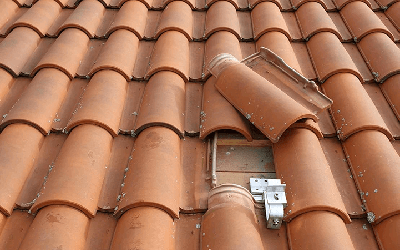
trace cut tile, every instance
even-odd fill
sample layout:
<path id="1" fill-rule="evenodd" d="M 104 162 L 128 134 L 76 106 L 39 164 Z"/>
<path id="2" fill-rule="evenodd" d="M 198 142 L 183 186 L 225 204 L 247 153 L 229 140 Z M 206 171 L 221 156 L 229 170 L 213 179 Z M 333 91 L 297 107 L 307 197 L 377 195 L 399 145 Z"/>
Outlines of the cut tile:
<path id="1" fill-rule="evenodd" d="M 12 124 L 2 131 L 0 135 L 0 160 L 1 164 L 0 173 L 0 212 L 6 215 L 11 215 L 15 203 L 33 166 L 34 160 L 38 157 L 40 148 L 43 141 L 44 137 L 38 130 L 28 125 L 22 124 Z"/>
<path id="2" fill-rule="evenodd" d="M 347 230 L 348 233 L 352 241 L 354 249 L 357 250 L 378 250 L 379 248 L 375 238 L 373 230 L 371 226 L 365 218 L 363 219 L 353 219 L 351 224 L 346 224 Z"/>
<path id="3" fill-rule="evenodd" d="M 285 209 L 285 220 L 289 221 L 298 216 L 300 221 L 303 213 L 311 214 L 310 211 L 324 210 L 334 213 L 341 217 L 345 223 L 350 223 L 350 219 L 330 167 L 316 135 L 308 129 L 294 129 L 286 132 L 279 142 L 273 145 L 276 174 L 286 185 L 287 200 L 288 205 Z"/>
<path id="4" fill-rule="evenodd" d="M 204 86 L 203 93 L 202 109 L 201 114 L 200 138 L 203 139 L 210 134 L 218 130 L 225 129 L 229 129 L 234 130 L 240 133 L 245 136 L 248 141 L 252 140 L 249 122 L 218 92 L 215 86 L 216 78 L 212 76 L 207 81 Z"/>
<path id="5" fill-rule="evenodd" d="M 396 45 L 386 34 L 380 33 L 373 33 L 363 38 L 358 44 L 358 47 L 371 71 L 376 81 L 381 83 L 391 76 L 400 72 L 400 49 Z"/>
<path id="6" fill-rule="evenodd" d="M 310 56 L 313 62 L 314 67 L 316 71 L 319 81 L 324 82 L 331 76 L 338 73 L 345 73 L 343 72 L 351 73 L 358 77 L 360 81 L 363 81 L 362 77 L 354 63 L 344 47 L 343 46 L 337 36 L 332 33 L 328 32 L 323 32 L 315 35 L 307 42 L 307 46 L 309 50 Z"/>
<path id="7" fill-rule="evenodd" d="M 139 44 L 139 40 L 137 36 L 130 31 L 125 30 L 121 29 L 116 31 L 112 33 L 103 47 L 99 55 L 89 74 L 92 77 L 96 72 L 107 69 L 116 71 L 122 75 L 128 82 L 132 77 L 133 71 Z"/>
<path id="8" fill-rule="evenodd" d="M 90 220 L 90 224 L 88 228 L 86 241 L 85 250 L 89 250 L 93 249 L 100 250 L 109 250 L 111 245 L 112 240 L 117 221 L 111 214 L 101 213 L 97 213 L 95 217 Z"/>
<path id="9" fill-rule="evenodd" d="M 377 83 L 373 83 L 369 84 L 364 84 L 363 86 L 367 93 L 374 103 L 378 111 L 379 112 L 388 128 L 389 132 L 393 135 L 393 137 L 397 139 L 400 138 L 400 124 L 389 105 Z"/>
<path id="10" fill-rule="evenodd" d="M 207 10 L 205 32 L 205 37 L 208 38 L 214 33 L 220 31 L 226 31 L 230 32 L 236 36 L 239 40 L 241 39 L 240 34 L 240 25 L 236 11 L 235 7 L 229 2 L 225 1 L 217 1 Z"/>
<path id="11" fill-rule="evenodd" d="M 125 171 L 128 166 L 128 162 L 130 161 L 130 156 L 133 148 L 134 142 L 134 138 L 130 136 L 124 136 L 122 135 L 114 138 L 112 150 L 110 159 L 109 164 L 105 167 L 107 168 L 103 183 L 103 185 L 98 204 L 98 208 L 102 211 L 113 212 L 115 207 L 117 206 L 118 198 Z"/>
<path id="12" fill-rule="evenodd" d="M 200 250 L 200 229 L 202 214 L 196 213 L 198 214 L 181 214 L 179 219 L 175 219 L 174 222 L 176 224 L 175 243 L 175 250 L 183 250 L 187 249 Z"/>
<path id="13" fill-rule="evenodd" d="M 321 130 L 322 134 L 323 132 L 324 137 L 335 137 L 336 135 L 336 130 L 333 124 L 332 119 L 328 110 L 325 110 L 316 116 L 319 118 L 318 125 Z"/>
<path id="14" fill-rule="evenodd" d="M 396 166 L 400 166 L 400 158 L 390 142 L 385 135 L 380 132 L 366 130 L 353 135 L 344 142 L 343 145 L 351 167 L 353 176 L 355 180 L 363 202 L 369 215 L 368 217 L 370 222 L 377 223 L 395 214 L 400 213 L 400 194 L 397 192 L 399 184 L 398 179 L 400 175 L 400 169 Z"/>
<path id="15" fill-rule="evenodd" d="M 191 81 L 199 81 L 202 79 L 203 75 L 204 60 L 205 50 L 205 43 L 203 42 L 190 42 L 189 47 L 190 52 L 189 75 Z"/>
<path id="16" fill-rule="evenodd" d="M 83 92 L 84 92 L 89 80 L 83 79 L 74 78 L 71 82 L 67 93 L 65 97 L 63 102 L 55 115 L 55 119 L 53 120 L 52 127 L 52 131 L 59 132 L 66 132 L 66 128 L 69 121 L 72 116 L 74 111 L 78 108 L 79 102 L 82 97 Z"/>
<path id="17" fill-rule="evenodd" d="M 64 30 L 68 28 L 74 28 L 78 29 L 82 31 L 90 38 L 94 38 L 95 33 L 99 26 L 103 17 L 105 9 L 103 5 L 99 1 L 93 0 L 85 0 L 80 2 L 78 6 L 70 16 L 66 20 L 57 31 L 57 34 L 60 34 Z"/>
<path id="18" fill-rule="evenodd" d="M 271 2 L 262 2 L 255 7 L 251 12 L 252 21 L 254 34 L 254 39 L 257 40 L 264 34 L 268 32 L 274 31 L 278 31 L 287 36 L 287 39 L 291 40 L 292 38 L 287 26 L 284 18 L 278 7 L 275 3 Z"/>
<path id="19" fill-rule="evenodd" d="M 274 230 L 268 229 L 267 226 L 266 218 L 265 214 L 265 210 L 263 209 L 256 208 L 256 213 L 257 219 L 259 222 L 259 228 L 261 237 L 264 247 L 264 249 L 273 250 L 289 250 L 288 244 L 287 233 L 287 228 L 286 223 L 282 223 L 280 229 Z"/>
<path id="20" fill-rule="evenodd" d="M 139 207 L 130 209 L 120 218 L 116 227 L 111 247 L 110 250 L 128 250 L 138 248 L 153 250 L 160 249 L 171 250 L 175 250 L 175 242 L 174 237 L 175 233 L 174 222 L 170 215 L 161 209 L 150 207 Z"/>
<path id="21" fill-rule="evenodd" d="M 208 181 L 206 180 L 208 176 L 207 172 L 206 159 L 207 144 L 202 140 L 198 138 L 194 138 L 186 137 L 182 144 L 182 177 L 181 200 L 180 204 L 181 212 L 193 213 L 207 210 L 207 201 L 210 185 Z"/>
<path id="22" fill-rule="evenodd" d="M 31 208 L 32 213 L 37 213 L 38 210 L 46 206 L 59 204 L 68 205 L 82 211 L 81 214 L 93 218 L 96 212 L 99 198 L 108 162 L 110 158 L 112 143 L 112 136 L 104 129 L 94 125 L 82 125 L 75 128 L 68 137 L 63 146 L 48 177 L 46 182 L 40 192 L 37 200 Z"/>
<path id="23" fill-rule="evenodd" d="M 365 90 L 357 77 L 349 73 L 341 73 L 330 77 L 323 85 L 324 92 L 334 101 L 331 108 L 331 115 L 336 126 L 338 138 L 344 141 L 353 134 L 365 130 L 376 130 L 386 134 L 389 139 L 392 139 L 393 137 L 388 128 L 368 94 Z"/>
<path id="24" fill-rule="evenodd" d="M 141 104 L 137 121 L 135 127 L 135 133 L 138 134 L 145 129 L 152 126 L 164 126 L 171 129 L 175 132 L 182 138 L 184 134 L 185 114 L 185 82 L 178 74 L 167 71 L 161 71 L 152 76 L 146 86 Z"/>
<path id="25" fill-rule="evenodd" d="M 334 179 L 341 196 L 347 212 L 352 218 L 356 217 L 360 217 L 366 213 L 362 208 L 362 204 L 354 182 L 352 178 L 350 178 L 351 174 L 349 166 L 347 165 L 346 158 L 340 143 L 337 138 L 326 138 L 319 141 L 323 150 L 326 158 L 329 165 Z"/>
<path id="26" fill-rule="evenodd" d="M 287 230 L 290 249 L 307 249 L 311 250 L 324 249 L 347 249 L 351 250 L 354 249 L 351 239 L 346 229 L 346 226 L 339 216 L 326 211 L 315 211 L 308 213 L 299 216 L 287 225 L 288 230 Z"/>
<path id="27" fill-rule="evenodd" d="M 256 43 L 257 47 L 257 51 L 260 51 L 261 47 L 267 48 L 283 59 L 290 67 L 294 68 L 298 72 L 302 73 L 302 69 L 300 66 L 295 53 L 288 38 L 282 33 L 273 31 L 266 33 L 260 37 Z"/>
<path id="28" fill-rule="evenodd" d="M 145 82 L 132 81 L 128 83 L 128 88 L 124 106 L 122 113 L 120 124 L 120 128 L 119 129 L 120 133 L 125 134 L 134 135 L 134 127 L 139 113 L 139 109 L 141 101 L 142 100 L 145 87 Z"/>
<path id="29" fill-rule="evenodd" d="M 258 229 L 259 226 L 255 214 L 253 198 L 249 191 L 240 186 L 231 184 L 221 185 L 211 190 L 209 194 L 209 209 L 203 217 L 201 228 L 202 237 L 201 238 L 201 250 L 212 249 L 224 249 L 237 250 L 241 249 L 258 250 L 264 249 Z"/>
<path id="30" fill-rule="evenodd" d="M 108 31 L 106 35 L 107 37 L 113 32 L 120 29 L 125 29 L 134 33 L 139 39 L 143 39 L 146 22 L 147 15 L 148 11 L 146 7 L 142 2 L 138 1 L 129 1 L 124 3 L 118 12 Z"/>
<path id="31" fill-rule="evenodd" d="M 45 68 L 55 68 L 60 70 L 66 74 L 70 79 L 74 78 L 80 64 L 80 62 L 83 58 L 86 51 L 87 51 L 89 39 L 83 32 L 77 29 L 70 29 L 72 28 L 64 30 L 57 39 L 52 45 L 32 72 L 31 76 L 34 76 L 40 69 Z"/>
<path id="32" fill-rule="evenodd" d="M 63 134 L 56 134 L 52 133 L 45 137 L 43 144 L 41 148 L 38 156 L 35 161 L 28 177 L 20 193 L 16 202 L 17 207 L 24 209 L 29 209 L 36 200 L 39 192 L 44 182 L 46 181 L 48 173 L 50 172 L 53 167 L 57 156 L 67 137 L 67 135 Z"/>
<path id="33" fill-rule="evenodd" d="M 186 134 L 193 135 L 197 135 L 200 131 L 200 127 L 199 129 L 200 123 L 201 107 L 203 92 L 203 84 L 191 82 L 185 83 L 186 95 L 185 101 L 186 99 L 185 122 L 184 128 Z"/>
<path id="34" fill-rule="evenodd" d="M 169 3 L 162 13 L 160 21 L 156 31 L 155 37 L 158 38 L 163 32 L 174 30 L 180 32 L 187 37 L 188 41 L 192 41 L 193 19 L 192 11 L 190 7 L 187 3 L 180 1 L 174 1 Z"/>
<path id="35" fill-rule="evenodd" d="M 149 206 L 156 207 L 166 211 L 171 217 L 178 218 L 179 214 L 181 179 L 181 143 L 178 135 L 170 129 L 162 127 L 151 127 L 144 130 L 136 139 L 132 159 L 129 165 L 129 169 L 122 185 L 121 198 L 116 215 L 120 215 L 124 212 L 134 207 Z"/>
<path id="36" fill-rule="evenodd" d="M 11 216 L 7 219 L 2 232 L 0 228 L 1 235 L 0 233 L 0 249 L 4 250 L 9 249 L 18 249 L 28 230 L 34 218 L 34 217 L 26 212 L 27 211 L 14 210 Z"/>
<path id="37" fill-rule="evenodd" d="M 330 32 L 334 34 L 341 40 L 346 40 L 339 32 L 333 21 L 323 7 L 319 2 L 305 2 L 296 12 L 296 17 L 297 15 L 299 25 L 303 35 L 303 37 L 306 41 L 310 39 L 314 34 L 321 32 Z"/>
<path id="38" fill-rule="evenodd" d="M 56 1 L 50 0 L 41 0 L 35 4 L 21 17 L 10 27 L 9 26 L 7 34 L 13 29 L 17 27 L 27 27 L 37 32 L 40 37 L 44 37 L 48 30 L 51 26 L 53 22 L 54 22 L 61 11 L 61 7 Z"/>
<path id="39" fill-rule="evenodd" d="M 390 19 L 393 24 L 397 29 L 400 33 L 400 15 L 397 14 L 400 12 L 400 2 L 397 2 L 390 6 L 385 13 L 388 18 Z"/>
<path id="40" fill-rule="evenodd" d="M 67 130 L 70 131 L 77 126 L 84 124 L 93 124 L 101 127 L 108 131 L 111 135 L 115 137 L 118 135 L 120 120 L 122 115 L 128 84 L 122 75 L 116 72 L 108 70 L 102 70 L 94 75 L 84 93 L 81 101 L 79 102 L 78 107 L 74 112 L 72 117 L 67 126 Z"/>
<path id="41" fill-rule="evenodd" d="M 13 106 L 6 117 L 2 122 L 0 127 L 3 129 L 7 126 L 14 123 L 26 123 L 38 129 L 42 133 L 46 135 L 51 132 L 52 122 L 56 113 L 60 107 L 65 96 L 66 96 L 68 88 L 70 82 L 68 77 L 63 73 L 55 69 L 44 69 L 38 73 L 20 97 L 19 99 Z"/>
<path id="42" fill-rule="evenodd" d="M 238 19 L 240 27 L 240 36 L 242 41 L 252 41 L 254 36 L 252 30 L 252 26 L 251 13 L 247 11 L 238 11 L 237 14 Z M 247 0 L 243 0 L 245 1 Z"/>
<path id="43" fill-rule="evenodd" d="M 44 208 L 40 211 L 33 221 L 19 249 L 24 250 L 31 250 L 56 249 L 62 247 L 62 249 L 84 249 L 87 234 L 87 230 L 89 227 L 89 218 L 84 214 L 78 210 L 75 209 L 68 206 L 60 205 L 52 205 Z"/>
<path id="44" fill-rule="evenodd" d="M 4 68 L 9 72 L 15 77 L 19 75 L 23 68 L 25 64 L 29 59 L 38 45 L 40 40 L 40 36 L 36 32 L 29 28 L 23 27 L 16 27 L 0 44 L 0 67 Z"/>
<path id="45" fill-rule="evenodd" d="M 395 250 L 400 244 L 400 238 L 398 237 L 398 233 L 400 229 L 400 215 L 396 215 L 382 221 L 382 222 L 375 226 L 374 225 L 374 229 L 376 236 L 377 240 L 381 248 L 382 249 Z"/>
<path id="46" fill-rule="evenodd" d="M 389 36 L 393 41 L 394 39 L 392 34 L 381 21 L 377 15 L 376 16 L 369 6 L 363 2 L 359 1 L 355 1 L 346 5 L 340 12 L 343 19 L 352 34 L 355 41 L 361 41 L 363 37 L 364 37 L 371 33 L 378 32 L 383 33 Z"/>
<path id="47" fill-rule="evenodd" d="M 189 78 L 189 61 L 190 63 L 189 54 L 189 42 L 185 36 L 181 33 L 177 31 L 167 31 L 160 36 L 154 47 L 153 52 L 151 56 L 149 68 L 146 77 L 148 79 L 154 74 L 160 71 L 171 71 L 176 73 L 179 75 L 187 82 Z"/>
<path id="48" fill-rule="evenodd" d="M 382 91 L 385 96 L 387 101 L 392 109 L 398 120 L 400 121 L 400 98 L 398 90 L 399 90 L 400 86 L 400 73 L 389 78 L 381 85 L 380 86 Z"/>
<path id="49" fill-rule="evenodd" d="M 202 40 L 204 33 L 205 29 L 206 15 L 207 12 L 203 11 L 194 11 L 192 12 L 193 16 L 193 20 L 192 22 L 196 25 L 193 25 L 193 40 L 198 41 L 198 40 Z"/>
<path id="50" fill-rule="evenodd" d="M 217 170 L 216 174 L 217 178 L 217 185 L 228 184 L 236 184 L 241 186 L 249 190 L 250 190 L 250 178 L 254 178 L 275 179 L 276 177 L 275 173 L 250 173 L 230 172 L 218 172 Z"/>

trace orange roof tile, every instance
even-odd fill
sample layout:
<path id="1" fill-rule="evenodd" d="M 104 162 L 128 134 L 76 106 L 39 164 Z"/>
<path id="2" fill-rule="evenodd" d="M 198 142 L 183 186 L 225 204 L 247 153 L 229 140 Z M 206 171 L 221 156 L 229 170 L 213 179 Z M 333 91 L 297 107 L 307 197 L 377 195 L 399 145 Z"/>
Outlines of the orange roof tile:
<path id="1" fill-rule="evenodd" d="M 324 249 L 399 249 L 400 207 L 399 187 L 400 142 L 400 2 L 396 0 L 141 0 L 1 0 L 0 5 L 0 191 L 0 249 L 72 249 L 77 250 L 144 249 L 193 250 L 208 249 Z M 250 177 L 281 179 L 286 185 L 287 205 L 281 228 L 277 230 L 266 229 L 265 208 L 253 199 L 248 191 Z M 266 64 L 256 53 L 267 49 L 277 56 Z M 221 53 L 229 53 L 228 63 L 209 67 Z M 263 127 L 264 118 L 273 129 Z"/>

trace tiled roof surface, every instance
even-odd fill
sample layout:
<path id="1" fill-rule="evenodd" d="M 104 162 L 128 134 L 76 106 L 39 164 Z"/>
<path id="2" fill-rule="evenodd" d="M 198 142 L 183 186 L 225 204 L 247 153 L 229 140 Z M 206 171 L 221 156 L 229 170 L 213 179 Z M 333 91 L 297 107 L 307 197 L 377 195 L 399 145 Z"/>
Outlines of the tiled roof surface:
<path id="1" fill-rule="evenodd" d="M 190 0 L 182 1 L 147 0 L 137 1 L 115 0 L 1 0 L 0 5 L 0 180 L 0 249 L 105 249 L 166 249 L 170 250 L 225 249 L 320 249 L 391 250 L 400 248 L 400 53 L 400 2 L 396 0 L 270 0 Z M 308 79 L 315 81 L 323 93 L 333 101 L 331 108 L 314 114 L 272 85 L 252 84 L 261 81 L 268 82 L 242 63 L 225 70 L 217 79 L 207 67 L 218 54 L 229 53 L 239 61 L 259 51 L 262 47 L 267 48 L 283 59 L 285 63 Z M 287 205 L 284 222 L 279 230 L 266 229 L 265 210 L 254 204 L 249 192 L 237 186 L 227 185 L 211 190 L 211 184 L 237 184 L 249 189 L 249 177 L 280 178 L 286 185 Z M 246 117 L 246 101 L 252 99 L 256 115 L 263 114 L 271 122 L 267 128 L 254 116 Z M 271 123 L 282 121 L 282 131 L 276 134 Z M 217 163 L 216 177 L 211 175 L 211 160 Z M 214 156 L 212 136 L 218 131 Z M 248 89 L 242 88 L 239 82 L 249 82 Z"/>

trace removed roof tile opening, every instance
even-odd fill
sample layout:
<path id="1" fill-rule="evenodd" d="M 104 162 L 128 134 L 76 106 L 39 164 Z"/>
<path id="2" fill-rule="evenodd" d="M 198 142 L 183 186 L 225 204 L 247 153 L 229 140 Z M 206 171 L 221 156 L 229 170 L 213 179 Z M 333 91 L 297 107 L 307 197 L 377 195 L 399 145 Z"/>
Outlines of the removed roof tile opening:
<path id="1" fill-rule="evenodd" d="M 332 104 L 331 100 L 319 91 L 317 86 L 313 81 L 309 81 L 299 73 L 289 66 L 279 57 L 267 48 L 261 48 L 259 52 L 252 55 L 240 62 L 233 56 L 225 53 L 217 55 L 209 64 L 208 69 L 215 78 L 216 76 L 215 86 L 222 96 L 223 96 L 243 115 L 273 142 L 277 142 L 284 131 L 292 124 L 301 119 L 313 119 L 316 123 L 318 119 L 316 115 L 326 109 Z"/>

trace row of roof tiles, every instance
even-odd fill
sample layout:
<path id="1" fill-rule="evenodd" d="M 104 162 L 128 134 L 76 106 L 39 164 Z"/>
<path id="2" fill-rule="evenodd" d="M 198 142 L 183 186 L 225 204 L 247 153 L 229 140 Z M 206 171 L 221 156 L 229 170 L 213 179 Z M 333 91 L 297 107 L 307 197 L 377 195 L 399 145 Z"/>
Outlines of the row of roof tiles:
<path id="1" fill-rule="evenodd" d="M 257 39 L 263 34 L 270 31 L 279 31 L 285 34 L 291 41 L 307 40 L 317 33 L 323 31 L 329 31 L 337 35 L 341 41 L 359 41 L 369 33 L 378 32 L 386 33 L 393 41 L 399 41 L 400 37 L 396 10 L 400 4 L 396 3 L 385 12 L 373 12 L 366 3 L 358 1 L 352 2 L 347 5 L 339 12 L 327 12 L 319 2 L 308 2 L 304 4 L 295 12 L 281 12 L 278 6 L 271 2 L 263 2 L 259 4 L 250 12 L 237 11 L 232 3 L 225 1 L 219 1 L 212 5 L 207 12 L 203 11 L 192 11 L 187 3 L 180 1 L 171 2 L 163 11 L 149 11 L 144 4 L 138 1 L 127 1 L 119 10 L 105 9 L 97 0 L 84 0 L 76 10 L 61 9 L 54 0 L 41 0 L 29 9 L 15 7 L 15 11 L 10 11 L 6 8 L 0 9 L 3 13 L 0 22 L 0 35 L 5 36 L 17 27 L 28 27 L 37 32 L 40 37 L 57 37 L 65 29 L 73 27 L 83 30 L 91 38 L 102 38 L 110 36 L 115 30 L 124 29 L 134 32 L 139 39 L 153 40 L 158 38 L 164 31 L 175 30 L 182 32 L 189 40 L 203 40 L 209 38 L 214 32 L 222 30 L 230 31 L 242 40 Z M 40 20 L 36 16 L 41 16 Z"/>
<path id="2" fill-rule="evenodd" d="M 297 9 L 305 3 L 312 2 L 319 2 L 327 11 L 339 10 L 348 4 L 352 2 L 352 0 L 276 0 L 272 1 L 283 11 L 292 11 Z M 381 9 L 385 10 L 398 1 L 396 0 L 363 0 L 364 3 L 368 5 L 371 9 L 376 10 Z M 236 9 L 245 10 L 253 8 L 260 3 L 265 2 L 265 0 L 229 0 Z M 189 5 L 191 9 L 198 10 L 203 10 L 208 8 L 220 0 L 184 0 Z M 170 3 L 174 0 L 142 0 L 141 2 L 146 5 L 147 8 L 152 9 L 163 9 Z M 121 8 L 128 0 L 98 0 L 105 8 Z M 11 1 L 18 7 L 30 7 L 35 4 L 39 0 L 11 0 L 5 6 L 9 8 L 13 8 Z M 76 8 L 83 0 L 57 0 L 56 2 L 63 8 Z"/>

